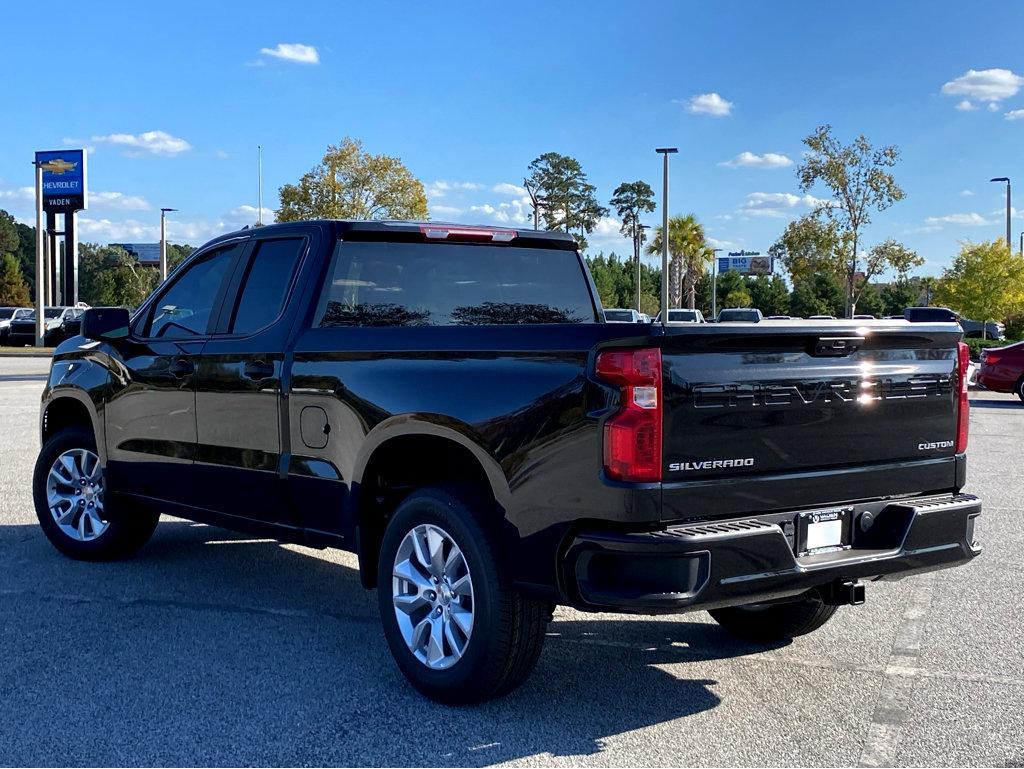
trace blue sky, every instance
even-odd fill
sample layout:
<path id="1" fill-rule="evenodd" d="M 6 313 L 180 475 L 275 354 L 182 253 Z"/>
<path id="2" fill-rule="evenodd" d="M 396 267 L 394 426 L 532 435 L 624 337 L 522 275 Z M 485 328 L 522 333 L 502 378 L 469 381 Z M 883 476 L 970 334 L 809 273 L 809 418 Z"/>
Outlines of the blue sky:
<path id="1" fill-rule="evenodd" d="M 6 73 L 0 134 L 0 207 L 31 220 L 32 152 L 75 145 L 89 146 L 90 209 L 80 214 L 82 240 L 151 241 L 158 237 L 159 206 L 180 208 L 170 219 L 170 238 L 195 243 L 255 220 L 257 143 L 264 145 L 264 207 L 275 209 L 277 187 L 295 180 L 318 160 L 326 146 L 348 135 L 362 140 L 367 150 L 399 156 L 426 185 L 434 219 L 523 223 L 529 213 L 518 190 L 529 162 L 544 151 L 556 151 L 578 157 L 605 203 L 619 181 L 645 179 L 660 191 L 660 161 L 653 148 L 675 144 L 669 210 L 696 213 L 712 238 L 729 249 L 765 250 L 811 202 L 798 189 L 795 173 L 805 134 L 828 122 L 845 141 L 862 132 L 877 144 L 898 144 L 903 156 L 895 172 L 908 198 L 877 218 L 865 233 L 867 245 L 895 236 L 927 259 L 923 273 L 938 273 L 964 240 L 992 239 L 1003 235 L 1003 186 L 987 183 L 990 176 L 1011 176 L 1024 197 L 1024 59 L 1021 53 L 1024 5 L 1014 3 L 630 3 L 416 3 L 410 2 L 202 3 L 186 1 L 170 4 L 50 2 L 46 15 L 25 1 L 6 7 L 0 33 L 0 70 Z M 611 218 L 591 238 L 592 250 L 629 252 Z M 67 73 L 74 85 L 47 84 L 50 72 Z M 1014 219 L 1014 238 L 1024 229 L 1024 203 Z"/>

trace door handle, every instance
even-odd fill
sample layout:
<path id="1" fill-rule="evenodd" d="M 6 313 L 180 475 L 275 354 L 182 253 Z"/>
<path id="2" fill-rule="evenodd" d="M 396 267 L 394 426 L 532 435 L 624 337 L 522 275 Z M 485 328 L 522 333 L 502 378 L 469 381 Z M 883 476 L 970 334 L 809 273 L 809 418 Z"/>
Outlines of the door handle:
<path id="1" fill-rule="evenodd" d="M 176 378 L 182 378 L 190 375 L 195 372 L 195 366 L 193 362 L 185 358 L 175 358 L 170 364 L 168 368 L 169 373 Z"/>
<path id="2" fill-rule="evenodd" d="M 243 367 L 243 376 L 249 379 L 258 380 L 267 379 L 273 376 L 274 372 L 274 364 L 263 361 L 246 361 Z"/>

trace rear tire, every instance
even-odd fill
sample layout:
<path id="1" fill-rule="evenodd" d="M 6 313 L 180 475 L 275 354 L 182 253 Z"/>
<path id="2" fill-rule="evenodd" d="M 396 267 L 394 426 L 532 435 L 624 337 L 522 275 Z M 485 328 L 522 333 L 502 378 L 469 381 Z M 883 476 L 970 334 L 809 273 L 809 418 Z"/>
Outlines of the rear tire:
<path id="1" fill-rule="evenodd" d="M 1022 402 L 1024 402 L 1024 377 L 1023 375 L 1016 385 L 1015 392 Z"/>
<path id="2" fill-rule="evenodd" d="M 498 554 L 495 536 L 487 525 L 487 515 L 493 512 L 493 503 L 470 491 L 433 487 L 415 492 L 400 504 L 384 532 L 378 568 L 378 595 L 384 635 L 400 670 L 417 690 L 431 699 L 446 704 L 471 704 L 502 695 L 519 686 L 533 671 L 542 649 L 551 607 L 521 595 L 511 584 L 508 571 Z"/>
<path id="3" fill-rule="evenodd" d="M 149 540 L 159 520 L 159 514 L 119 504 L 115 506 L 110 498 L 97 452 L 95 438 L 91 431 L 78 425 L 57 432 L 46 441 L 37 459 L 33 479 L 33 493 L 35 510 L 43 532 L 54 547 L 69 558 L 87 561 L 104 561 L 122 558 L 134 552 Z"/>
<path id="4" fill-rule="evenodd" d="M 836 612 L 837 606 L 824 604 L 813 594 L 792 602 L 732 607 L 709 611 L 710 615 L 725 629 L 734 635 L 745 640 L 762 643 L 786 640 L 813 632 L 825 624 Z"/>

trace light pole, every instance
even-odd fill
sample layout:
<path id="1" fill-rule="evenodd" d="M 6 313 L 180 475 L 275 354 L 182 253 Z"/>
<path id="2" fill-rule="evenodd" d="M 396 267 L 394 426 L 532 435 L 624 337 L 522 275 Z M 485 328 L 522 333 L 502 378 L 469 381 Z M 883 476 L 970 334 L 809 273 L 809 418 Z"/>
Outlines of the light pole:
<path id="1" fill-rule="evenodd" d="M 662 201 L 663 213 L 661 297 L 661 315 L 663 327 L 667 326 L 669 313 L 668 300 L 669 223 L 668 202 L 669 176 L 669 155 L 678 153 L 678 148 L 657 148 L 656 152 L 663 155 L 663 197 Z"/>
<path id="2" fill-rule="evenodd" d="M 713 258 L 712 291 L 712 318 L 717 320 L 717 253 L 724 249 L 719 248 L 712 248 Z"/>
<path id="3" fill-rule="evenodd" d="M 990 180 L 992 182 L 1006 182 L 1006 240 L 1008 249 L 1012 250 L 1011 214 L 1011 185 L 1009 177 L 997 177 Z"/>
<path id="4" fill-rule="evenodd" d="M 165 281 L 167 277 L 166 232 L 166 213 L 176 211 L 177 209 L 164 207 L 160 209 L 161 213 L 160 226 L 160 278 L 161 282 Z"/>
<path id="5" fill-rule="evenodd" d="M 256 226 L 262 226 L 262 149 L 261 145 L 258 145 L 258 196 L 257 219 Z"/>
<path id="6" fill-rule="evenodd" d="M 644 231 L 651 228 L 649 225 L 639 224 L 637 237 L 639 246 L 636 255 L 636 304 L 637 312 L 641 313 L 641 257 L 643 245 L 645 240 Z"/>

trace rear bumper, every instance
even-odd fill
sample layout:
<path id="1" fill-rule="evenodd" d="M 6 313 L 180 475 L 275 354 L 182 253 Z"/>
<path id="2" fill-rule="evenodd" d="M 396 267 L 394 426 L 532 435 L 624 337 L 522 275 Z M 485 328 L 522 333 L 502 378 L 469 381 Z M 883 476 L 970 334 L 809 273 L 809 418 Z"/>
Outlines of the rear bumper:
<path id="1" fill-rule="evenodd" d="M 860 506 L 855 510 L 853 548 L 844 551 L 801 557 L 795 555 L 792 541 L 795 513 L 677 526 L 655 531 L 633 533 L 593 530 L 577 532 L 562 558 L 562 585 L 569 603 L 583 609 L 648 612 L 679 612 L 782 599 L 819 587 L 862 579 L 893 578 L 966 563 L 982 552 L 974 533 L 975 520 L 981 513 L 981 502 L 974 496 L 958 494 Z M 871 511 L 875 521 L 867 531 L 860 530 L 859 515 Z"/>

